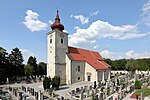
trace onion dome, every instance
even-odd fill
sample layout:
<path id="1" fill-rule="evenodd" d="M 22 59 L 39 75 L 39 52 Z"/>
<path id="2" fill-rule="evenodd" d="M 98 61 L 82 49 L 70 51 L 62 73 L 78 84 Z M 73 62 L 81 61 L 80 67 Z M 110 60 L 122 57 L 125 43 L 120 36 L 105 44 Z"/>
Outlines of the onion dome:
<path id="1" fill-rule="evenodd" d="M 51 26 L 52 31 L 53 30 L 57 29 L 61 31 L 65 30 L 64 29 L 64 26 L 60 23 L 60 19 L 59 16 L 58 11 L 57 9 L 56 19 L 55 17 L 55 21 Z"/>

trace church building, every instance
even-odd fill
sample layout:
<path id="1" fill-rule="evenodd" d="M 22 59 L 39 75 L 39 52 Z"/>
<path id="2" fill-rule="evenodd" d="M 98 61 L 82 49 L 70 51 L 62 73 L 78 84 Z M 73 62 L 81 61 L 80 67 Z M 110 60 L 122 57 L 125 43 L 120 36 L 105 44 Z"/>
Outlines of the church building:
<path id="1" fill-rule="evenodd" d="M 84 49 L 68 46 L 68 33 L 64 32 L 63 33 L 64 27 L 60 22 L 59 14 L 58 13 L 58 9 L 55 20 L 55 21 L 51 26 L 52 31 L 49 32 L 47 37 L 48 51 L 47 70 L 47 76 L 53 77 L 56 76 L 60 76 L 61 80 L 61 84 L 72 84 L 77 82 L 86 81 L 94 82 L 94 81 L 98 82 L 102 82 L 106 81 L 110 79 L 110 76 L 111 66 L 104 62 L 104 61 L 100 54 L 97 52 L 92 51 Z"/>

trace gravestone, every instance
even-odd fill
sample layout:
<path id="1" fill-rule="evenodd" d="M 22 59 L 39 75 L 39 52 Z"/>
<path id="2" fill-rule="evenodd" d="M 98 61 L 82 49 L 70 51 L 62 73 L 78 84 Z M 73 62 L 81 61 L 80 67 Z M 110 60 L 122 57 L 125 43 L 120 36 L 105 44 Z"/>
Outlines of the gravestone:
<path id="1" fill-rule="evenodd" d="M 121 80 L 118 78 L 117 79 L 117 85 L 120 85 Z"/>
<path id="2" fill-rule="evenodd" d="M 80 100 L 83 100 L 83 92 L 81 92 L 80 95 Z"/>
<path id="3" fill-rule="evenodd" d="M 80 92 L 84 92 L 84 88 L 82 86 Z"/>
<path id="4" fill-rule="evenodd" d="M 98 89 L 96 87 L 94 93 L 97 94 L 98 93 Z"/>
<path id="5" fill-rule="evenodd" d="M 148 86 L 150 86 L 150 74 L 148 77 Z"/>
<path id="6" fill-rule="evenodd" d="M 40 93 L 40 100 L 43 100 L 43 93 Z"/>
<path id="7" fill-rule="evenodd" d="M 130 88 L 129 92 L 132 93 L 134 90 L 134 86 L 130 86 Z"/>
<path id="8" fill-rule="evenodd" d="M 96 87 L 96 81 L 94 81 L 94 90 Z"/>
<path id="9" fill-rule="evenodd" d="M 23 99 L 22 94 L 22 92 L 19 92 L 19 100 L 22 100 Z"/>
<path id="10" fill-rule="evenodd" d="M 89 97 L 89 90 L 87 90 L 87 97 Z"/>
<path id="11" fill-rule="evenodd" d="M 104 93 L 102 92 L 100 92 L 100 100 L 104 100 L 104 95 L 103 97 Z"/>
<path id="12" fill-rule="evenodd" d="M 26 91 L 26 87 L 24 86 L 22 86 L 22 89 L 25 93 Z"/>
<path id="13" fill-rule="evenodd" d="M 64 100 L 64 97 L 61 97 L 61 100 Z"/>
<path id="14" fill-rule="evenodd" d="M 89 86 L 89 90 L 92 90 L 92 86 Z"/>
<path id="15" fill-rule="evenodd" d="M 109 97 L 110 93 L 110 88 L 107 88 L 107 94 Z"/>
<path id="16" fill-rule="evenodd" d="M 12 87 L 9 86 L 9 91 L 12 91 Z"/>
<path id="17" fill-rule="evenodd" d="M 80 89 L 78 88 L 76 88 L 76 93 L 79 93 L 80 91 Z"/>
<path id="18" fill-rule="evenodd" d="M 86 92 L 88 90 L 88 86 L 86 86 L 88 85 L 84 86 L 84 91 Z"/>
<path id="19" fill-rule="evenodd" d="M 102 87 L 101 86 L 101 82 L 98 82 L 98 88 Z"/>
<path id="20" fill-rule="evenodd" d="M 29 89 L 31 88 L 27 87 L 27 91 L 29 91 Z"/>
<path id="21" fill-rule="evenodd" d="M 103 92 L 104 92 L 104 87 L 101 87 L 100 91 Z"/>
<path id="22" fill-rule="evenodd" d="M 75 96 L 75 90 L 72 90 L 71 92 L 71 96 Z"/>
<path id="23" fill-rule="evenodd" d="M 118 93 L 119 91 L 119 87 L 117 85 L 116 90 Z"/>
<path id="24" fill-rule="evenodd" d="M 109 100 L 113 100 L 113 96 L 112 95 L 109 99 Z"/>
<path id="25" fill-rule="evenodd" d="M 35 96 L 36 100 L 38 100 L 38 92 L 35 92 Z"/>
<path id="26" fill-rule="evenodd" d="M 16 89 L 13 89 L 15 97 L 16 96 L 17 98 L 17 93 Z"/>
<path id="27" fill-rule="evenodd" d="M 95 98 L 95 100 L 99 100 L 98 95 L 96 95 Z"/>
<path id="28" fill-rule="evenodd" d="M 34 97 L 35 93 L 34 95 L 35 91 L 34 93 L 34 88 L 32 88 L 32 94 Z"/>
<path id="29" fill-rule="evenodd" d="M 109 87 L 108 86 L 108 82 L 106 82 L 105 88 Z"/>

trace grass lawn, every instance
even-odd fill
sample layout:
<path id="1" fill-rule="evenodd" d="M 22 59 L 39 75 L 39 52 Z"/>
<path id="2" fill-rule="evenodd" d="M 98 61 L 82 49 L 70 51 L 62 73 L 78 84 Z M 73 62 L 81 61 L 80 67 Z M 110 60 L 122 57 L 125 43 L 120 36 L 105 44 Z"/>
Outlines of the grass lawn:
<path id="1" fill-rule="evenodd" d="M 143 89 L 139 89 L 134 93 L 133 94 L 134 96 L 139 95 L 141 95 L 141 91 L 144 97 L 145 95 L 145 97 L 148 96 L 150 96 L 150 88 L 141 88 Z"/>

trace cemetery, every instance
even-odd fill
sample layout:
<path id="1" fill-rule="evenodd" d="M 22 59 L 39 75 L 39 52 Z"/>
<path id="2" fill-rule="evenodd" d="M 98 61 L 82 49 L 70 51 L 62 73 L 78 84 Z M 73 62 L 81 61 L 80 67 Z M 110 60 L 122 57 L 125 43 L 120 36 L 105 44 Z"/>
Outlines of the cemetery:
<path id="1" fill-rule="evenodd" d="M 99 83 L 95 81 L 94 83 L 92 82 L 85 81 L 76 83 L 69 85 L 64 85 L 59 87 L 59 89 L 52 89 L 52 88 L 45 90 L 44 91 L 43 86 L 42 82 L 38 83 L 26 84 L 22 84 L 18 83 L 18 84 L 7 85 L 1 86 L 1 91 L 6 91 L 4 92 L 8 94 L 5 96 L 4 94 L 2 97 L 2 92 L 0 92 L 0 97 L 7 98 L 6 100 L 12 100 L 10 99 L 8 98 L 14 98 L 13 100 L 131 100 L 149 100 L 150 96 L 150 75 L 149 71 L 148 71 L 144 73 L 141 72 L 136 70 L 134 74 L 130 72 L 130 73 L 125 74 L 121 73 L 118 72 L 118 73 L 115 72 L 115 76 L 113 75 L 114 73 L 110 73 L 113 77 L 108 81 L 101 83 L 100 81 Z"/>

